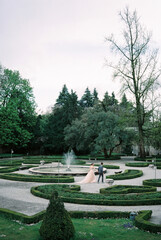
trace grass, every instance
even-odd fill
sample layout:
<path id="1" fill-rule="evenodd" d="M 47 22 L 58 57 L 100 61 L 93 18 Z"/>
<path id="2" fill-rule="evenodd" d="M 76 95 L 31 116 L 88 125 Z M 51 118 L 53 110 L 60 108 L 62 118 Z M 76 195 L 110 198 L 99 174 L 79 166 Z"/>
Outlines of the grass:
<path id="1" fill-rule="evenodd" d="M 73 240 L 130 240 L 159 240 L 161 237 L 161 235 L 142 231 L 133 226 L 133 222 L 128 219 L 90 219 L 72 219 L 76 232 L 75 236 Z M 37 224 L 31 225 L 27 225 L 14 221 L 4 218 L 0 215 L 0 239 L 9 240 L 43 240 L 39 234 L 39 230 L 41 222 Z"/>

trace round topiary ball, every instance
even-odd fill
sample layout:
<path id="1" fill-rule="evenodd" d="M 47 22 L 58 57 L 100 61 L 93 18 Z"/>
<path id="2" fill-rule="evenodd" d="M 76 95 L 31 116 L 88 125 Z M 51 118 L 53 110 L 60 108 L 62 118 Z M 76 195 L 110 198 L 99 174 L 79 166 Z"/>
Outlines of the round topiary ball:
<path id="1" fill-rule="evenodd" d="M 58 196 L 58 194 L 55 190 L 52 195 L 48 206 L 46 212 L 45 216 L 39 231 L 41 233 L 40 234 L 44 240 L 68 240 L 72 238 L 74 236 L 75 230 L 69 214 L 65 208 L 64 209 L 64 204 L 60 199 Z"/>

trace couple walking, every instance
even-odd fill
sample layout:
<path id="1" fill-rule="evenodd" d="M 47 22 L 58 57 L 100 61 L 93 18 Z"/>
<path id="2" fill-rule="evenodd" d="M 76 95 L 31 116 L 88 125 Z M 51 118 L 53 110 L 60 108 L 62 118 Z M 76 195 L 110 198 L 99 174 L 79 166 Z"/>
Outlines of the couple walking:
<path id="1" fill-rule="evenodd" d="M 94 171 L 95 173 L 95 170 L 94 163 L 92 163 L 89 169 L 89 172 L 88 173 L 82 181 L 78 183 L 92 183 L 96 182 L 96 177 Z M 99 183 L 100 179 L 101 178 L 102 178 L 102 182 L 104 181 L 103 177 L 104 179 L 103 167 L 103 163 L 101 163 L 101 164 L 98 168 L 98 174 L 99 174 L 97 182 Z"/>

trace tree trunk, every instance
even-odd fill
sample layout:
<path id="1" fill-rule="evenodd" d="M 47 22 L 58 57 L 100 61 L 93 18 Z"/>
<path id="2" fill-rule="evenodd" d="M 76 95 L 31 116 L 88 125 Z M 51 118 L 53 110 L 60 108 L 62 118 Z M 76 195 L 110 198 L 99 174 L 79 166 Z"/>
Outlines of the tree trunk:
<path id="1" fill-rule="evenodd" d="M 109 157 L 108 156 L 107 149 L 105 147 L 103 150 L 105 159 Z"/>
<path id="2" fill-rule="evenodd" d="M 142 126 L 139 126 L 139 153 L 141 158 L 145 158 L 146 157 L 144 145 L 144 139 Z"/>
<path id="3" fill-rule="evenodd" d="M 144 141 L 143 126 L 144 122 L 144 112 L 141 111 L 141 105 L 140 101 L 138 97 L 138 94 L 136 94 L 136 105 L 138 124 L 139 140 L 139 154 L 141 158 L 145 158 L 145 154 Z"/>

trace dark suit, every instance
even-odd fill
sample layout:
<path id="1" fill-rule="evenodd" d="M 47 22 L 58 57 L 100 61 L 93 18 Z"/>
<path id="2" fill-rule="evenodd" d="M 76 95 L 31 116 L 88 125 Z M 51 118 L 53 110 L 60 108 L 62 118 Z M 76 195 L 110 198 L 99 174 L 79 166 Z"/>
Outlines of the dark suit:
<path id="1" fill-rule="evenodd" d="M 98 183 L 100 179 L 100 177 L 102 177 L 102 183 L 104 181 L 103 176 L 104 175 L 103 170 L 103 165 L 100 165 L 98 169 L 99 176 L 98 179 Z"/>

